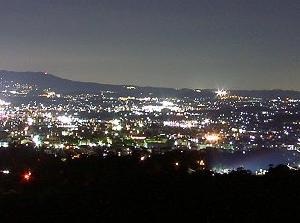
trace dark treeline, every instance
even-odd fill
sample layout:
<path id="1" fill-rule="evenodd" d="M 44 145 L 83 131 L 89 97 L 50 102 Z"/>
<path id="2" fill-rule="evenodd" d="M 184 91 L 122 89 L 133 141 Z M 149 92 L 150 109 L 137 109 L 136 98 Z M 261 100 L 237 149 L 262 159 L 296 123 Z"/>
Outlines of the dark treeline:
<path id="1" fill-rule="evenodd" d="M 117 220 L 127 221 L 136 220 L 145 221 L 180 220 L 194 220 L 198 222 L 269 222 L 277 220 L 286 220 L 299 217 L 298 213 L 300 194 L 300 171 L 293 171 L 283 165 L 272 167 L 265 176 L 256 176 L 241 168 L 226 175 L 217 174 L 198 166 L 193 162 L 194 154 L 190 153 L 170 153 L 141 160 L 139 155 L 124 157 L 108 157 L 104 159 L 97 157 L 83 157 L 76 159 L 69 158 L 63 163 L 60 158 L 29 150 L 21 149 L 14 149 L 0 151 L 0 165 L 2 170 L 5 166 L 11 170 L 10 174 L 0 176 L 0 215 L 2 219 L 10 222 L 17 221 L 39 221 L 96 220 L 100 221 Z M 23 181 L 23 173 L 29 170 L 33 173 L 29 181 Z"/>

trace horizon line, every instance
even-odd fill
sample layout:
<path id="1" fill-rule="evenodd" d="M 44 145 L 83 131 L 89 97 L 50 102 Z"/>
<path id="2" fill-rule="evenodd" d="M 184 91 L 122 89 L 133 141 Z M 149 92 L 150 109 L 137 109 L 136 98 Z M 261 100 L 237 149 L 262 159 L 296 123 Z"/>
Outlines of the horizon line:
<path id="1" fill-rule="evenodd" d="M 162 88 L 166 89 L 183 90 L 187 89 L 188 90 L 194 90 L 192 91 L 201 90 L 209 90 L 213 91 L 215 90 L 219 90 L 220 88 L 197 88 L 185 87 L 180 88 L 176 87 L 157 86 L 143 85 L 130 84 L 126 84 L 118 83 L 120 84 L 112 83 L 107 83 L 99 82 L 87 81 L 75 80 L 62 77 L 59 75 L 43 71 L 19 71 L 3 69 L 0 69 L 0 72 L 5 72 L 24 73 L 37 73 L 47 75 L 51 75 L 57 78 L 59 78 L 70 81 L 85 83 L 96 84 L 104 85 L 121 86 L 128 87 L 133 86 L 131 87 L 146 88 Z M 221 88 L 222 89 L 222 90 L 231 91 L 285 91 L 300 92 L 300 90 L 290 89 L 275 88 L 271 89 L 246 89 L 226 88 Z"/>

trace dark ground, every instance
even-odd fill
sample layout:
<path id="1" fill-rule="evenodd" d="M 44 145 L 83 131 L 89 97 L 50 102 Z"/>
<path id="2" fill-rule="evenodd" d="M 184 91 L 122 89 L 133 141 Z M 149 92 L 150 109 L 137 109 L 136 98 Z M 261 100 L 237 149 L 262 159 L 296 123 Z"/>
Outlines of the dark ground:
<path id="1" fill-rule="evenodd" d="M 87 158 L 62 162 L 54 158 L 34 155 L 20 156 L 13 154 L 14 165 L 18 166 L 15 170 L 15 174 L 0 177 L 0 204 L 1 222 L 6 221 L 10 222 L 23 221 L 33 222 L 76 221 L 107 221 L 118 220 L 125 222 L 133 220 L 159 222 L 167 220 L 180 220 L 196 222 L 266 222 L 289 221 L 300 222 L 300 172 L 292 171 L 283 166 L 272 168 L 267 176 L 254 176 L 243 170 L 233 172 L 227 175 L 214 175 L 209 171 L 199 170 L 192 174 L 188 174 L 185 168 L 163 168 L 156 163 L 148 161 L 141 164 L 139 160 L 133 157 L 125 158 L 119 158 L 115 157 L 100 161 L 96 158 Z M 21 179 L 22 171 L 29 167 L 32 172 L 32 178 L 28 183 Z M 1 165 L 6 155 L 2 154 Z"/>

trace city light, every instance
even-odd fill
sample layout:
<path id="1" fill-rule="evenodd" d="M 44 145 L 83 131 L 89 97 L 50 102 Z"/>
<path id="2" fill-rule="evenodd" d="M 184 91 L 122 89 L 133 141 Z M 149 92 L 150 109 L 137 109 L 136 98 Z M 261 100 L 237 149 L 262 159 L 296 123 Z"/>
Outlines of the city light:
<path id="1" fill-rule="evenodd" d="M 39 135 L 35 135 L 35 137 L 34 135 L 32 140 L 36 146 L 36 147 L 40 147 L 42 144 L 42 142 Z"/>
<path id="2" fill-rule="evenodd" d="M 117 131 L 121 131 L 122 129 L 121 120 L 115 119 L 111 121 L 112 125 L 112 130 Z"/>
<path id="3" fill-rule="evenodd" d="M 4 169 L 6 170 L 1 170 L 0 172 L 1 172 L 6 175 L 10 174 L 10 170 Z"/>
<path id="4" fill-rule="evenodd" d="M 59 116 L 58 115 L 57 120 L 63 124 L 71 124 L 72 122 L 72 118 L 68 116 L 67 116 L 63 115 L 65 116 Z"/>
<path id="5" fill-rule="evenodd" d="M 37 149 L 42 148 L 45 153 L 56 156 L 75 157 L 79 154 L 90 156 L 130 156 L 137 151 L 145 151 L 150 154 L 159 154 L 163 155 L 167 152 L 179 150 L 183 153 L 184 151 L 205 150 L 212 147 L 226 151 L 242 153 L 246 158 L 251 150 L 268 149 L 282 149 L 300 155 L 300 136 L 299 131 L 300 121 L 296 119 L 278 124 L 280 128 L 274 129 L 275 117 L 283 114 L 297 117 L 299 113 L 300 100 L 296 99 L 275 97 L 275 98 L 245 97 L 233 95 L 236 91 L 232 92 L 229 100 L 216 100 L 216 96 L 204 90 L 196 91 L 199 96 L 190 95 L 169 97 L 156 95 L 151 90 L 145 95 L 141 87 L 121 94 L 111 91 L 104 91 L 100 94 L 64 93 L 59 92 L 61 97 L 57 100 L 57 91 L 49 88 L 39 90 L 52 94 L 50 98 L 37 94 L 46 102 L 38 103 L 40 98 L 33 102 L 31 97 L 36 91 L 35 85 L 19 83 L 16 81 L 4 83 L 2 93 L 5 99 L 14 98 L 19 95 L 31 101 L 18 103 L 8 106 L 0 101 L 0 120 L 2 128 L 0 142 L 0 148 L 20 147 Z M 228 90 L 218 89 L 215 93 L 222 99 L 228 98 Z M 147 155 L 143 154 L 139 159 L 146 159 Z M 285 140 L 288 136 L 289 140 Z"/>
<path id="6" fill-rule="evenodd" d="M 32 176 L 32 175 L 31 171 L 28 171 L 24 173 L 23 176 L 23 180 L 25 180 L 27 182 L 31 180 Z"/>
<path id="7" fill-rule="evenodd" d="M 215 92 L 218 97 L 223 97 L 227 96 L 228 92 L 226 90 L 222 89 L 219 89 Z"/>
<path id="8" fill-rule="evenodd" d="M 215 143 L 218 142 L 218 141 L 220 138 L 221 137 L 217 134 L 206 134 L 205 137 L 205 139 L 211 143 Z"/>
<path id="9" fill-rule="evenodd" d="M 300 213 L 300 52 L 300 0 L 147 0 L 2 0 L 1 4 L 0 69 L 0 214 L 1 222 L 35 221 L 44 222 L 78 222 L 132 221 L 137 218 L 143 222 L 181 221 L 245 223 L 262 222 L 297 223 Z"/>
<path id="10" fill-rule="evenodd" d="M 0 106 L 5 106 L 10 105 L 10 102 L 6 102 L 6 101 L 0 99 Z"/>

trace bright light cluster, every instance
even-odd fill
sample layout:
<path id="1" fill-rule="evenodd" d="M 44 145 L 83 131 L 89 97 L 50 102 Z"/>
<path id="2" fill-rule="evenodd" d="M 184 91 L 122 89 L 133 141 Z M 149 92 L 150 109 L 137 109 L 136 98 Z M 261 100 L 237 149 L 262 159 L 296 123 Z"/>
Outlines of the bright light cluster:
<path id="1" fill-rule="evenodd" d="M 226 90 L 222 89 L 219 89 L 215 92 L 218 97 L 224 97 L 228 95 L 228 92 Z"/>
<path id="2" fill-rule="evenodd" d="M 215 143 L 219 141 L 220 137 L 218 134 L 206 134 L 205 137 L 205 139 L 211 143 Z"/>

